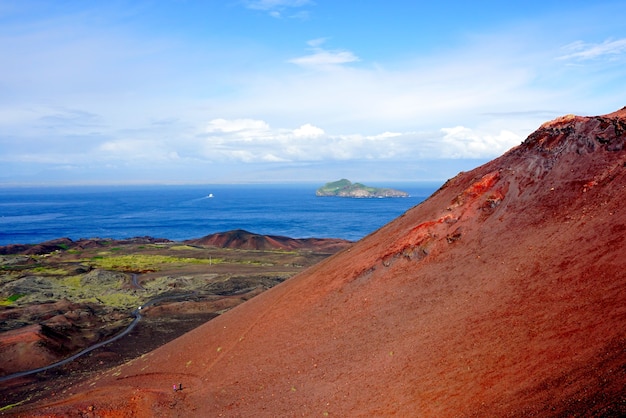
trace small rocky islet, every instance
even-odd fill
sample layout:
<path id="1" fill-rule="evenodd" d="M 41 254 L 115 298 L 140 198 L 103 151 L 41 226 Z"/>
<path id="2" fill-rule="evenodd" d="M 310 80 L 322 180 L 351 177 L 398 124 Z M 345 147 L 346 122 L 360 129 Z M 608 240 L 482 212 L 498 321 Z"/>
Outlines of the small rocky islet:
<path id="1" fill-rule="evenodd" d="M 367 186 L 361 183 L 352 183 L 350 180 L 344 179 L 327 183 L 316 190 L 316 196 L 321 197 L 335 197 L 358 198 L 382 198 L 405 197 L 409 197 L 408 193 L 400 190 L 389 188 L 383 188 Z"/>

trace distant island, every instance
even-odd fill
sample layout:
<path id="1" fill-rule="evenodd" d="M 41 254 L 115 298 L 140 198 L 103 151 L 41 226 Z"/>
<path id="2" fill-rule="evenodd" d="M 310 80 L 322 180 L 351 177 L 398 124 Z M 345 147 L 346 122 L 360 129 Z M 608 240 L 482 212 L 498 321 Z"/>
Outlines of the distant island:
<path id="1" fill-rule="evenodd" d="M 409 197 L 408 193 L 396 189 L 386 188 L 370 187 L 360 183 L 353 183 L 345 178 L 337 181 L 327 183 L 316 190 L 316 196 L 327 197 L 326 196 L 356 198 L 376 198 L 399 197 Z"/>

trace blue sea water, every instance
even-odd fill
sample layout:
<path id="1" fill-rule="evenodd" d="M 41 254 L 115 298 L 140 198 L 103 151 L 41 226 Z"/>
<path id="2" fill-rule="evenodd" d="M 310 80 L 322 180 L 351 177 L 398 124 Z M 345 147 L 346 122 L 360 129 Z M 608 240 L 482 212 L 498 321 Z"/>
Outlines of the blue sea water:
<path id="1" fill-rule="evenodd" d="M 244 229 L 258 234 L 281 235 L 296 238 L 341 238 L 355 241 L 374 231 L 399 216 L 431 195 L 442 183 L 386 184 L 381 186 L 398 188 L 411 194 L 407 198 L 354 199 L 315 196 L 316 185 L 235 185 L 171 186 L 96 186 L 0 188 L 0 245 L 36 243 L 67 236 L 74 240 L 85 238 L 106 238 L 121 239 L 144 236 L 180 241 L 236 229 Z"/>

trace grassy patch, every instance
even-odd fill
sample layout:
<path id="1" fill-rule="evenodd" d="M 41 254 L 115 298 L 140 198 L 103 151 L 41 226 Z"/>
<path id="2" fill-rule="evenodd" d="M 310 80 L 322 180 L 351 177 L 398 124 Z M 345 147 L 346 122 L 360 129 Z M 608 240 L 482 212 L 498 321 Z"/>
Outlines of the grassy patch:
<path id="1" fill-rule="evenodd" d="M 196 247 L 195 247 L 188 245 L 175 245 L 170 247 L 171 250 L 200 250 Z"/>
<path id="2" fill-rule="evenodd" d="M 79 302 L 90 302 L 104 305 L 119 309 L 130 309 L 140 305 L 140 297 L 131 290 L 121 288 L 122 282 L 113 283 L 109 282 L 103 283 L 96 281 L 83 282 L 84 276 L 79 274 L 65 277 L 58 279 L 57 284 L 56 292 L 69 300 Z"/>
<path id="3" fill-rule="evenodd" d="M 79 275 L 74 275 L 76 276 L 69 276 L 62 279 L 61 282 L 62 285 L 68 287 L 68 288 L 77 289 L 81 288 L 81 278 L 83 278 Z"/>
<path id="4" fill-rule="evenodd" d="M 98 301 L 108 306 L 116 308 L 130 308 L 135 307 L 139 305 L 139 297 L 130 294 L 124 293 L 110 293 L 97 296 Z"/>
<path id="5" fill-rule="evenodd" d="M 8 306 L 12 304 L 21 298 L 27 295 L 23 294 L 13 294 L 3 300 L 0 300 L 0 306 Z"/>
<path id="6" fill-rule="evenodd" d="M 40 275 L 44 275 L 59 276 L 67 274 L 67 270 L 60 268 L 56 268 L 44 266 L 39 266 L 31 269 L 32 272 Z"/>
<path id="7" fill-rule="evenodd" d="M 21 298 L 25 296 L 25 294 L 13 294 L 7 298 L 8 301 L 13 302 L 14 302 Z"/>
<path id="8" fill-rule="evenodd" d="M 109 270 L 126 271 L 148 271 L 146 270 L 158 271 L 162 265 L 189 264 L 218 264 L 224 260 L 214 258 L 210 259 L 183 257 L 178 257 L 159 255 L 133 254 L 135 255 L 126 255 L 106 257 L 93 257 L 89 262 L 95 267 Z"/>
<path id="9" fill-rule="evenodd" d="M 169 244 L 165 243 L 158 244 L 152 243 L 151 244 L 147 244 L 144 248 L 153 249 L 167 249 L 169 248 Z"/>

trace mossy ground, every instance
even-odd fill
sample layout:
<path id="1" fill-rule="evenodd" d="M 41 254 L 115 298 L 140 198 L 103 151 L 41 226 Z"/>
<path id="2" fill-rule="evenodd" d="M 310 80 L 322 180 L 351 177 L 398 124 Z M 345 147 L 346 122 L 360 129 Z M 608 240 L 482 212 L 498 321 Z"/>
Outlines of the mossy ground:
<path id="1" fill-rule="evenodd" d="M 148 300 L 165 293 L 209 291 L 212 283 L 228 281 L 232 276 L 249 276 L 252 288 L 256 277 L 270 275 L 282 280 L 325 257 L 325 255 L 302 254 L 296 251 L 269 251 L 237 250 L 194 246 L 176 243 L 154 245 L 110 244 L 90 249 L 63 249 L 42 256 L 20 257 L 20 261 L 10 260 L 2 264 L 2 273 L 0 283 L 0 306 L 24 307 L 36 303 L 65 299 L 78 303 L 85 302 L 98 303 L 115 309 L 131 311 Z M 27 276 L 37 278 L 39 286 L 26 286 L 18 299 L 11 296 L 17 292 L 3 290 L 11 288 L 9 284 Z M 133 285 L 132 275 L 138 275 L 141 285 Z M 94 270 L 102 270 L 103 274 L 93 275 Z M 84 279 L 90 273 L 89 280 Z"/>

